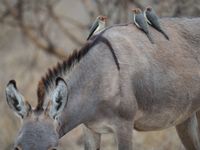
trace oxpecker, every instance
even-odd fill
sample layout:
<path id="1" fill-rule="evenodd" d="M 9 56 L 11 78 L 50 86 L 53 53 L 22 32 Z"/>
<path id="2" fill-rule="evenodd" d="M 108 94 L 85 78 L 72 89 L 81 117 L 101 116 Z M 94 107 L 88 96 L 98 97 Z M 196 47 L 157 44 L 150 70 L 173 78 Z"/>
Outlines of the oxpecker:
<path id="1" fill-rule="evenodd" d="M 152 8 L 152 6 L 151 8 L 150 6 L 146 8 L 144 12 L 144 15 L 148 23 L 149 24 L 164 35 L 167 40 L 169 40 L 169 37 L 168 36 L 162 29 L 159 22 L 159 19 L 156 13 Z"/>
<path id="2" fill-rule="evenodd" d="M 89 40 L 91 36 L 97 34 L 101 32 L 105 29 L 107 17 L 105 16 L 98 16 L 94 22 L 91 28 L 90 27 L 90 32 L 88 37 L 87 40 Z"/>
<path id="3" fill-rule="evenodd" d="M 133 15 L 134 15 L 133 17 L 135 25 L 146 34 L 152 44 L 154 43 L 154 42 L 148 29 L 148 23 L 147 23 L 145 18 L 141 10 L 142 9 L 136 8 L 134 9 L 132 9 Z"/>

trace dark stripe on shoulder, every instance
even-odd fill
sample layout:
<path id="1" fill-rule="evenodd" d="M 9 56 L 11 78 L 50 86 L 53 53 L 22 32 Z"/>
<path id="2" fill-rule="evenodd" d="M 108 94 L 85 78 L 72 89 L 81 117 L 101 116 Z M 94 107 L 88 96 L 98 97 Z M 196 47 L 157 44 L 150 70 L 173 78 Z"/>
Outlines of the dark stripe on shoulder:
<path id="1" fill-rule="evenodd" d="M 112 46 L 108 39 L 102 36 L 101 37 L 99 40 L 104 43 L 104 44 L 108 46 L 109 50 L 110 50 L 116 64 L 118 70 L 120 70 L 120 66 L 116 55 Z"/>

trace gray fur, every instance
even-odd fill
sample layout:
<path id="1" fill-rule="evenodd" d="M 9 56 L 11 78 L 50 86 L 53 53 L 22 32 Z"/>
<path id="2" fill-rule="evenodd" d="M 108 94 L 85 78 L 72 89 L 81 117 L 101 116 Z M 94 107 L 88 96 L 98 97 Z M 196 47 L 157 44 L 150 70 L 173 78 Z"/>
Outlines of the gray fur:
<path id="1" fill-rule="evenodd" d="M 45 120 L 47 121 L 41 120 L 29 120 L 25 122 L 24 123 L 24 124 L 20 131 L 18 135 L 18 137 L 14 145 L 22 148 L 22 150 L 48 150 L 53 147 L 57 147 L 58 145 L 58 135 L 55 130 L 53 124 L 52 126 L 52 122 Z"/>
<path id="2" fill-rule="evenodd" d="M 199 132 L 194 132 L 198 130 L 199 122 L 198 112 L 200 107 L 200 44 L 200 18 L 195 19 L 161 19 L 161 24 L 166 30 L 170 37 L 170 41 L 163 39 L 160 34 L 149 28 L 155 41 L 154 45 L 148 42 L 148 39 L 131 24 L 122 26 L 117 26 L 109 28 L 100 35 L 108 39 L 112 45 L 120 66 L 120 70 L 117 69 L 115 62 L 108 46 L 101 42 L 97 44 L 77 63 L 66 73 L 61 76 L 65 81 L 67 85 L 68 100 L 62 112 L 57 115 L 56 126 L 47 114 L 51 111 L 51 107 L 47 107 L 46 111 L 34 115 L 37 120 L 35 120 L 36 125 L 31 128 L 25 122 L 17 139 L 17 142 L 23 141 L 24 147 L 30 143 L 24 139 L 31 140 L 38 150 L 48 150 L 38 146 L 51 144 L 50 136 L 55 146 L 57 142 L 56 135 L 60 138 L 74 128 L 84 122 L 86 128 L 86 136 L 85 149 L 99 149 L 100 138 L 100 134 L 111 133 L 115 135 L 118 146 L 118 150 L 133 150 L 132 146 L 133 136 L 131 132 L 133 128 L 139 131 L 152 131 L 165 129 L 174 126 L 176 126 L 182 141 L 185 146 L 190 150 L 186 145 L 190 144 L 193 150 L 198 150 L 199 146 Z M 34 137 L 30 137 L 29 134 L 34 134 L 34 130 L 40 131 L 38 128 L 44 129 L 43 132 L 37 132 L 36 134 L 42 136 L 44 140 L 34 141 Z M 56 85 L 51 87 L 46 94 L 46 101 L 55 99 L 50 95 L 54 95 Z M 180 131 L 186 127 L 189 127 L 184 136 Z M 188 135 L 192 138 L 186 142 L 182 137 Z M 48 128 L 43 124 L 49 122 L 50 127 Z M 40 118 L 45 118 L 46 115 L 47 120 L 41 120 L 39 123 Z M 52 129 L 52 125 L 56 127 L 56 132 Z M 25 148 L 22 150 L 30 150 L 30 148 Z M 30 118 L 34 118 L 32 114 Z"/>

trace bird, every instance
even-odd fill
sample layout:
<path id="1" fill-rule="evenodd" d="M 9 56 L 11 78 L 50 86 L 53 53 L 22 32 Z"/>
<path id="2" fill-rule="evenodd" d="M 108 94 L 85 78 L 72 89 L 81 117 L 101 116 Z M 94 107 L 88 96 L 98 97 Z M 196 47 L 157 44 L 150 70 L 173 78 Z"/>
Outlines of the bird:
<path id="1" fill-rule="evenodd" d="M 130 11 L 132 11 L 134 16 L 133 15 L 134 24 L 141 30 L 146 34 L 152 44 L 154 44 L 154 42 L 148 29 L 148 23 L 147 23 L 145 18 L 140 8 L 135 8 Z"/>
<path id="2" fill-rule="evenodd" d="M 91 36 L 97 34 L 101 32 L 105 29 L 106 26 L 107 16 L 103 16 L 101 15 L 97 17 L 92 26 L 90 29 L 89 35 L 87 39 L 88 40 L 89 40 Z"/>
<path id="3" fill-rule="evenodd" d="M 168 41 L 169 39 L 168 35 L 164 32 L 160 25 L 159 20 L 159 19 L 156 13 L 152 8 L 153 7 L 150 6 L 146 7 L 146 8 L 144 12 L 144 15 L 149 25 L 150 25 L 164 35 L 164 36 Z"/>

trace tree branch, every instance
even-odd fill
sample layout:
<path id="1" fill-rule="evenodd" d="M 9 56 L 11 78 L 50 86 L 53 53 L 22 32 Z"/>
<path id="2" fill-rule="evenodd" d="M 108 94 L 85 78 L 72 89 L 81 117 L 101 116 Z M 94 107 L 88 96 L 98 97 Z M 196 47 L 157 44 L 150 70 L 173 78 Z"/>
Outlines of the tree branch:
<path id="1" fill-rule="evenodd" d="M 61 59 L 68 57 L 67 53 L 62 49 L 55 46 L 47 35 L 44 36 L 44 30 L 39 32 L 43 33 L 43 37 L 42 35 L 43 40 L 42 41 L 40 36 L 39 38 L 36 34 L 36 32 L 32 27 L 28 26 L 24 23 L 23 13 L 23 0 L 18 0 L 16 4 L 17 7 L 12 7 L 7 0 L 3 0 L 5 1 L 6 9 L 7 7 L 7 12 L 10 12 L 10 14 L 15 21 L 17 22 L 18 26 L 27 38 L 30 40 L 38 47 L 42 50 L 57 57 Z M 36 28 L 35 28 L 36 30 L 38 29 Z"/>

